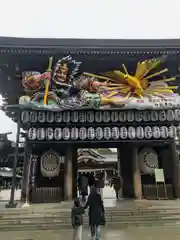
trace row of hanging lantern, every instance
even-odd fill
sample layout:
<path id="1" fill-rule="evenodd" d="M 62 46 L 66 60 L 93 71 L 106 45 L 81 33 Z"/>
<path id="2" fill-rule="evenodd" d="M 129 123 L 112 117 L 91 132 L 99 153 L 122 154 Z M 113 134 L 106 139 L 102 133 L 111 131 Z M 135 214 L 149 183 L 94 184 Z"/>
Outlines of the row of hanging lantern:
<path id="1" fill-rule="evenodd" d="M 133 110 L 125 111 L 79 111 L 72 111 L 54 112 L 48 111 L 50 112 L 35 112 L 37 111 L 32 112 L 24 111 L 21 116 L 21 119 L 22 123 L 63 123 L 61 122 L 68 123 L 70 122 L 75 123 L 79 123 L 77 122 L 83 123 L 87 122 L 90 123 L 94 123 L 94 122 L 98 123 L 105 122 L 103 123 L 114 122 L 130 122 L 137 121 L 135 122 L 164 121 L 180 121 L 180 112 L 179 108 L 174 110 L 162 110 L 158 111 L 154 110 L 150 111 L 131 111 Z"/>
<path id="2" fill-rule="evenodd" d="M 142 126 L 135 127 L 129 126 L 131 127 L 103 127 L 105 128 L 99 127 L 94 128 L 92 127 L 86 127 L 88 128 L 82 127 L 78 128 L 74 127 L 70 128 L 67 127 L 63 128 L 30 128 L 28 132 L 28 139 L 33 141 L 36 140 L 66 140 L 64 141 L 71 140 L 101 140 L 106 139 L 104 140 L 133 139 L 160 139 L 175 138 L 180 136 L 180 126 L 159 126 L 161 127 L 155 126 L 150 126 L 140 127 Z"/>

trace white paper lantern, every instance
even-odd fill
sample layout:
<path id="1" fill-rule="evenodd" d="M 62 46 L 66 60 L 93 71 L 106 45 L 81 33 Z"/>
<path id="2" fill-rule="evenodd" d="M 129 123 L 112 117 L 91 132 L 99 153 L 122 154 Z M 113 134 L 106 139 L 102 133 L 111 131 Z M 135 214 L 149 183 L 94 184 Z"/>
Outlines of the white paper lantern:
<path id="1" fill-rule="evenodd" d="M 49 140 L 53 140 L 54 136 L 54 133 L 53 128 L 47 128 L 46 131 L 46 139 Z"/>
<path id="2" fill-rule="evenodd" d="M 79 122 L 81 123 L 85 123 L 86 121 L 86 112 L 82 111 L 80 112 L 79 113 Z"/>
<path id="3" fill-rule="evenodd" d="M 103 138 L 103 129 L 101 127 L 97 127 L 95 130 L 95 136 L 97 140 L 102 140 Z"/>
<path id="4" fill-rule="evenodd" d="M 71 114 L 71 121 L 74 123 L 78 123 L 79 119 L 79 113 L 76 111 L 72 111 Z"/>
<path id="5" fill-rule="evenodd" d="M 146 126 L 144 129 L 144 135 L 145 139 L 151 139 L 153 135 L 152 132 L 152 128 L 150 126 Z"/>
<path id="6" fill-rule="evenodd" d="M 109 127 L 105 127 L 104 130 L 104 138 L 107 140 L 111 139 L 111 129 Z"/>
<path id="7" fill-rule="evenodd" d="M 127 139 L 128 136 L 128 132 L 126 127 L 121 127 L 120 130 L 120 138 L 123 139 Z"/>
<path id="8" fill-rule="evenodd" d="M 153 127 L 152 128 L 153 138 L 158 139 L 160 138 L 160 131 L 159 127 L 155 126 Z"/>
<path id="9" fill-rule="evenodd" d="M 54 121 L 54 112 L 49 111 L 48 113 L 47 111 L 46 119 L 48 123 L 53 123 Z"/>
<path id="10" fill-rule="evenodd" d="M 128 138 L 131 139 L 135 139 L 136 137 L 136 131 L 134 127 L 129 127 L 128 130 Z"/>
<path id="11" fill-rule="evenodd" d="M 144 137 L 144 131 L 143 127 L 139 126 L 136 128 L 136 137 L 139 139 L 143 139 Z"/>
<path id="12" fill-rule="evenodd" d="M 144 111 L 143 114 L 143 120 L 144 122 L 148 122 L 151 121 L 151 112 L 149 111 Z"/>
<path id="13" fill-rule="evenodd" d="M 53 117 L 56 119 L 54 119 L 56 123 L 61 123 L 62 121 L 62 112 L 55 112 L 55 116 Z"/>
<path id="14" fill-rule="evenodd" d="M 168 134 L 170 138 L 174 138 L 173 139 L 177 137 L 177 134 L 176 127 L 172 125 L 173 126 L 169 126 L 168 130 Z"/>
<path id="15" fill-rule="evenodd" d="M 161 126 L 160 129 L 160 137 L 165 139 L 168 138 L 168 128 L 165 126 Z"/>
<path id="16" fill-rule="evenodd" d="M 37 137 L 38 138 L 36 139 L 41 141 L 45 139 L 46 135 L 45 133 L 45 129 L 43 128 L 38 128 L 37 131 L 37 135 L 36 133 Z"/>
<path id="17" fill-rule="evenodd" d="M 37 134 L 36 136 L 37 131 L 36 128 L 30 128 L 28 131 L 28 139 L 34 141 L 32 140 L 36 140 Z"/>
<path id="18" fill-rule="evenodd" d="M 180 121 L 180 109 L 176 109 L 174 113 L 175 115 L 175 119 L 176 121 Z"/>
<path id="19" fill-rule="evenodd" d="M 93 127 L 89 127 L 87 130 L 87 136 L 89 140 L 93 140 L 95 137 L 95 129 Z"/>
<path id="20" fill-rule="evenodd" d="M 111 136 L 112 134 L 112 139 L 116 140 L 119 139 L 119 128 L 117 127 L 113 127 L 112 130 Z"/>
<path id="21" fill-rule="evenodd" d="M 54 133 L 54 139 L 57 140 L 61 140 L 62 136 L 62 132 L 61 128 L 55 128 Z"/>
<path id="22" fill-rule="evenodd" d="M 71 136 L 71 132 L 69 128 L 68 127 L 64 127 L 66 128 L 63 128 L 62 132 L 62 136 L 64 140 L 69 140 Z"/>
<path id="23" fill-rule="evenodd" d="M 173 121 L 175 118 L 174 110 L 167 110 L 166 115 L 167 121 Z"/>
<path id="24" fill-rule="evenodd" d="M 86 140 L 87 136 L 87 131 L 85 127 L 81 127 L 79 130 L 79 138 L 82 140 Z"/>
<path id="25" fill-rule="evenodd" d="M 75 127 L 74 126 L 71 130 L 71 139 L 73 140 L 77 140 L 79 136 L 79 129 Z"/>
<path id="26" fill-rule="evenodd" d="M 111 114 L 111 122 L 118 122 L 119 118 L 119 113 L 116 111 L 112 111 Z"/>
<path id="27" fill-rule="evenodd" d="M 46 115 L 45 112 L 41 111 L 38 113 L 38 122 L 41 123 L 45 123 L 46 119 Z"/>
<path id="28" fill-rule="evenodd" d="M 29 123 L 30 120 L 29 111 L 23 111 L 21 114 L 21 119 L 22 123 Z"/>
<path id="29" fill-rule="evenodd" d="M 94 122 L 94 112 L 92 111 L 88 111 L 87 114 L 87 122 L 92 123 Z"/>
<path id="30" fill-rule="evenodd" d="M 61 129 L 62 133 L 62 138 L 65 140 L 69 140 L 71 136 L 71 131 L 68 127 L 64 127 L 66 128 Z"/>
<path id="31" fill-rule="evenodd" d="M 129 122 L 133 122 L 134 120 L 134 112 L 132 111 L 128 111 L 127 114 L 127 121 Z"/>
<path id="32" fill-rule="evenodd" d="M 69 111 L 65 111 L 64 113 L 63 111 L 63 122 L 65 123 L 69 123 L 71 119 L 70 112 Z"/>
<path id="33" fill-rule="evenodd" d="M 163 101 L 159 103 L 159 109 L 164 109 L 165 105 L 165 102 Z"/>
<path id="34" fill-rule="evenodd" d="M 102 112 L 100 111 L 96 111 L 95 114 L 95 122 L 100 123 L 103 121 Z"/>
<path id="35" fill-rule="evenodd" d="M 119 121 L 121 122 L 125 122 L 127 120 L 126 113 L 127 112 L 121 111 L 119 113 Z"/>
<path id="36" fill-rule="evenodd" d="M 165 110 L 161 110 L 160 112 L 159 110 L 159 121 L 162 121 L 160 122 L 165 121 L 167 120 L 166 114 L 166 111 Z"/>
<path id="37" fill-rule="evenodd" d="M 32 112 L 30 112 L 30 122 L 33 123 L 37 123 L 38 117 L 38 113 L 34 111 Z"/>
<path id="38" fill-rule="evenodd" d="M 157 111 L 154 110 L 150 112 L 151 118 L 150 116 L 151 120 L 151 121 L 155 122 L 159 120 L 159 116 Z"/>
<path id="39" fill-rule="evenodd" d="M 168 100 L 166 102 L 168 108 L 171 109 L 175 106 L 176 106 L 176 102 L 175 104 L 171 102 L 173 101 Z"/>
<path id="40" fill-rule="evenodd" d="M 143 118 L 143 112 L 141 111 L 136 111 L 135 114 L 135 121 L 140 122 L 142 122 Z"/>
<path id="41" fill-rule="evenodd" d="M 103 113 L 103 122 L 107 123 L 110 122 L 111 118 L 110 112 L 105 110 Z"/>

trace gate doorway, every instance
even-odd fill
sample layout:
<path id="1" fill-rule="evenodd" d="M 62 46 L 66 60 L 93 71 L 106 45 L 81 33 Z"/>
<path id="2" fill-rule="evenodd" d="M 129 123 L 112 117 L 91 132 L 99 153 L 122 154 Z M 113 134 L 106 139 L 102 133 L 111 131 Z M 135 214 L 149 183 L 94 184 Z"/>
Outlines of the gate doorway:
<path id="1" fill-rule="evenodd" d="M 99 184 L 100 181 L 101 183 L 102 188 L 101 192 L 103 197 L 107 199 L 107 198 L 111 198 L 115 197 L 115 192 L 113 195 L 113 188 L 111 188 L 111 182 L 116 169 L 117 169 L 118 162 L 117 155 L 117 149 L 107 148 L 81 148 L 77 150 L 77 162 L 78 166 L 77 170 L 78 174 L 77 184 L 79 185 L 79 181 L 82 176 L 84 176 L 89 179 L 88 180 L 88 192 L 89 194 L 91 185 L 95 184 Z"/>

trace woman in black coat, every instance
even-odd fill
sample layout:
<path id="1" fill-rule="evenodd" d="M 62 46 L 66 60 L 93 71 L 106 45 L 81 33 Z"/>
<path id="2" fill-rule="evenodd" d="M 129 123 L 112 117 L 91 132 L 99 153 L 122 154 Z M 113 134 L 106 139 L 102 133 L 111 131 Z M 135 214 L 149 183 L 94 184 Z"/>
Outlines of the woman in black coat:
<path id="1" fill-rule="evenodd" d="M 84 207 L 85 209 L 89 207 L 89 223 L 91 230 L 91 236 L 97 240 L 101 239 L 100 238 L 100 225 L 104 224 L 105 220 L 104 215 L 105 211 L 104 210 L 104 205 L 101 196 L 97 191 L 97 190 L 93 185 L 91 188 L 90 196 L 89 194 L 87 202 Z"/>

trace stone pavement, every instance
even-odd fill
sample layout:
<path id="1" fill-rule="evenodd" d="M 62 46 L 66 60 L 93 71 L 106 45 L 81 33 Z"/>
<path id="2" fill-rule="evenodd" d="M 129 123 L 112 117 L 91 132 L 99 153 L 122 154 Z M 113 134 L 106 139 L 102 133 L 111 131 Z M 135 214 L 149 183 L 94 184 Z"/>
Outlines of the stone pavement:
<path id="1" fill-rule="evenodd" d="M 152 240 L 156 239 L 161 240 L 179 240 L 180 238 L 180 229 L 177 227 L 150 227 L 148 228 L 128 228 L 120 230 L 119 231 L 115 230 L 102 229 L 101 240 L 110 240 L 108 239 L 115 240 Z M 58 231 L 45 231 L 23 232 L 4 232 L 0 233 L 0 239 L 5 240 L 5 239 L 10 240 L 50 240 L 48 239 L 55 240 L 61 240 L 68 239 L 68 240 L 72 239 L 72 231 L 69 231 L 62 230 Z M 83 240 L 90 239 L 90 236 L 88 231 L 84 231 L 83 236 Z"/>

